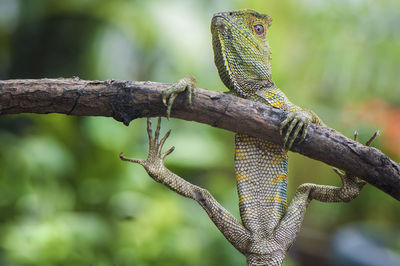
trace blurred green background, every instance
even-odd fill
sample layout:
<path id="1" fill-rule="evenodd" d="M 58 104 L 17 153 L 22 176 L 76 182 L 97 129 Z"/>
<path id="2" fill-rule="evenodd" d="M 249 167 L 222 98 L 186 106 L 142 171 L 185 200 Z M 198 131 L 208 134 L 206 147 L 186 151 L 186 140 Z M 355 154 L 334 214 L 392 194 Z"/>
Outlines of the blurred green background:
<path id="1" fill-rule="evenodd" d="M 147 80 L 171 83 L 186 75 L 193 75 L 198 81 L 199 87 L 226 92 L 214 66 L 209 25 L 213 13 L 243 8 L 251 8 L 274 18 L 268 35 L 273 53 L 272 67 L 274 81 L 295 104 L 313 110 L 330 126 L 350 137 L 358 129 L 362 143 L 378 128 L 383 134 L 372 144 L 399 162 L 400 153 L 400 1 L 340 0 L 241 1 L 181 0 L 119 0 L 115 1 L 75 0 L 66 1 L 36 0 L 0 0 L 0 79 L 58 77 L 78 76 L 83 79 L 108 79 Z M 197 203 L 179 196 L 151 180 L 140 166 L 120 161 L 118 155 L 122 150 L 127 156 L 145 158 L 147 151 L 145 119 L 134 120 L 128 128 L 110 118 L 23 114 L 0 116 L 0 265 L 245 265 L 245 258 L 226 241 Z M 219 202 L 238 217 L 238 212 L 233 161 L 233 133 L 200 124 L 172 119 L 163 121 L 162 130 L 173 129 L 166 146 L 176 146 L 176 150 L 167 160 L 167 166 L 182 177 L 209 190 Z M 284 265 L 331 265 L 335 260 L 331 239 L 343 227 L 352 224 L 364 223 L 388 232 L 399 229 L 400 203 L 372 186 L 366 186 L 358 198 L 347 204 L 328 204 L 313 201 L 308 209 L 302 230 Z M 290 157 L 289 186 L 289 200 L 299 184 L 306 182 L 340 185 L 339 179 L 327 165 L 293 153 Z M 390 249 L 396 253 L 400 251 L 400 233 L 390 233 Z"/>

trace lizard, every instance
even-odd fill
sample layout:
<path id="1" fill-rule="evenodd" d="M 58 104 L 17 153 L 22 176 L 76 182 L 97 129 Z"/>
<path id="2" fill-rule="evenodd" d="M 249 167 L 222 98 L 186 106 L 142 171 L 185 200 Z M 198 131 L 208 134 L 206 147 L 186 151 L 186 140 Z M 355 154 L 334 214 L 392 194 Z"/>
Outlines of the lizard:
<path id="1" fill-rule="evenodd" d="M 306 140 L 310 124 L 324 125 L 320 118 L 312 111 L 303 109 L 291 103 L 282 91 L 272 81 L 270 64 L 271 54 L 267 39 L 267 33 L 272 21 L 270 17 L 249 9 L 215 13 L 211 22 L 212 40 L 215 64 L 222 81 L 232 94 L 250 100 L 259 102 L 285 110 L 288 114 L 282 123 L 280 129 L 283 136 L 283 146 L 240 133 L 235 134 L 235 171 L 238 194 L 241 223 L 215 200 L 207 190 L 189 182 L 170 171 L 164 164 L 164 158 L 174 151 L 174 146 L 163 153 L 162 148 L 171 131 L 159 139 L 161 118 L 159 118 L 154 136 L 151 127 L 151 120 L 147 119 L 147 128 L 149 143 L 149 152 L 146 160 L 127 158 L 121 153 L 120 158 L 125 161 L 141 164 L 152 178 L 178 193 L 198 202 L 228 241 L 240 252 L 245 255 L 248 265 L 281 265 L 287 251 L 293 243 L 299 230 L 307 207 L 312 199 L 324 202 L 347 202 L 357 197 L 365 183 L 353 175 L 334 169 L 342 181 L 342 187 L 337 187 L 307 183 L 299 186 L 290 204 L 288 206 L 286 195 L 288 168 L 288 152 L 297 139 L 299 143 Z M 186 76 L 162 92 L 162 99 L 167 108 L 166 115 L 169 119 L 172 104 L 179 93 L 186 91 L 190 104 L 197 84 L 192 76 Z M 369 147 L 376 134 L 366 143 Z M 357 140 L 357 134 L 353 139 Z"/>

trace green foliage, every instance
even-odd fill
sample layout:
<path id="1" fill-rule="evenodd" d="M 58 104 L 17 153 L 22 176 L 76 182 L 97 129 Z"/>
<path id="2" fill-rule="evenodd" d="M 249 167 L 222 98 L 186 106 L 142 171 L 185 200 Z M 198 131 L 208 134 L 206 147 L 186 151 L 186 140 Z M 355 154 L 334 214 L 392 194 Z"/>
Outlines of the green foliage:
<path id="1" fill-rule="evenodd" d="M 392 143 L 385 142 L 388 125 L 400 124 L 394 114 L 399 113 L 400 97 L 400 31 L 399 1 L 335 1 L 331 0 L 321 1 L 205 1 L 158 0 L 144 1 L 99 1 L 1 0 L 0 5 L 0 79 L 78 76 L 87 79 L 118 79 L 172 82 L 188 74 L 197 78 L 200 87 L 225 91 L 214 66 L 209 25 L 212 14 L 223 10 L 251 7 L 274 18 L 269 34 L 273 56 L 272 67 L 274 80 L 294 103 L 313 110 L 329 125 L 350 136 L 360 128 L 360 139 L 365 142 L 376 128 L 384 131 L 374 145 L 386 152 Z M 111 119 L 90 117 L 81 118 L 53 115 L 0 116 L 0 265 L 244 265 L 244 257 L 231 247 L 196 203 L 175 194 L 151 180 L 140 166 L 119 161 L 118 155 L 122 150 L 127 156 L 143 158 L 147 152 L 147 139 L 144 120 L 136 120 L 128 128 Z M 170 169 L 194 183 L 205 187 L 231 212 L 238 215 L 233 166 L 233 133 L 186 121 L 164 120 L 163 131 L 173 129 L 167 145 L 176 146 L 176 150 L 166 161 Z M 312 202 L 307 213 L 303 231 L 293 249 L 301 257 L 329 259 L 330 248 L 327 244 L 332 233 L 345 224 L 357 222 L 371 222 L 388 227 L 398 225 L 400 210 L 398 202 L 371 186 L 366 186 L 359 198 L 348 204 L 328 204 Z M 326 165 L 291 153 L 289 179 L 289 198 L 298 185 L 305 182 L 340 185 L 339 179 Z M 393 117 L 393 122 L 386 124 L 360 115 L 375 111 L 362 109 L 366 102 L 376 97 L 390 105 L 382 117 Z M 322 253 L 318 253 L 306 244 L 321 243 Z M 399 161 L 400 153 L 390 149 L 393 159 Z M 300 265 L 294 259 L 288 258 L 287 265 Z M 399 127 L 390 130 L 400 138 Z"/>

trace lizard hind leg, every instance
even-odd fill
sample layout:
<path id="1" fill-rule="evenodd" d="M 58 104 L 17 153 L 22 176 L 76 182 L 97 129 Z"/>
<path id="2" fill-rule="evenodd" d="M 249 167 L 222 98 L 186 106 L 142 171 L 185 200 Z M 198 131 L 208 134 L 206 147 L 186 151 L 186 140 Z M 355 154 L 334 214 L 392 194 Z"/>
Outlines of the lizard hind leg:
<path id="1" fill-rule="evenodd" d="M 346 172 L 347 173 L 343 173 L 338 169 L 333 167 L 333 171 L 337 173 L 340 177 L 342 181 L 343 185 L 344 194 L 346 194 L 345 200 L 346 198 L 348 202 L 356 197 L 357 197 L 360 191 L 367 182 L 363 180 L 360 180 L 356 177 Z M 369 147 L 377 136 L 379 136 L 379 131 L 376 131 L 365 144 L 365 145 Z M 354 140 L 357 141 L 358 139 L 358 133 L 356 130 L 354 133 Z M 347 191 L 345 191 L 346 189 L 347 187 Z"/>
<path id="2" fill-rule="evenodd" d="M 185 76 L 185 77 L 179 80 L 170 87 L 163 91 L 162 94 L 162 99 L 163 103 L 167 106 L 167 110 L 166 115 L 168 119 L 170 118 L 171 110 L 174 101 L 178 95 L 178 94 L 182 92 L 187 91 L 187 100 L 189 104 L 191 104 L 193 96 L 194 96 L 194 89 L 197 88 L 197 83 L 194 77 L 190 76 Z"/>
<path id="3" fill-rule="evenodd" d="M 288 249 L 294 241 L 296 236 L 300 229 L 303 218 L 308 204 L 314 199 L 323 202 L 347 202 L 357 197 L 366 182 L 362 180 L 361 181 L 355 176 L 349 173 L 343 173 L 334 167 L 333 169 L 340 177 L 342 181 L 342 186 L 339 187 L 306 183 L 299 186 L 296 191 L 295 195 L 286 212 L 276 229 L 274 233 L 277 240 L 284 245 Z M 378 130 L 366 143 L 366 146 L 370 146 L 372 142 L 379 134 Z M 357 140 L 358 133 L 356 131 L 353 138 Z"/>
<path id="4" fill-rule="evenodd" d="M 162 147 L 169 135 L 170 130 L 164 137 L 159 140 L 159 137 L 161 118 L 159 118 L 154 137 L 152 132 L 150 119 L 147 120 L 147 129 L 149 141 L 149 150 L 147 160 L 125 158 L 121 152 L 120 156 L 121 160 L 141 164 L 152 178 L 159 183 L 163 184 L 171 190 L 185 197 L 190 198 L 198 202 L 208 215 L 213 222 L 229 242 L 242 253 L 246 253 L 250 242 L 252 241 L 251 233 L 232 215 L 216 201 L 208 191 L 187 181 L 174 173 L 164 166 L 164 159 L 174 150 L 174 146 L 162 154 Z"/>

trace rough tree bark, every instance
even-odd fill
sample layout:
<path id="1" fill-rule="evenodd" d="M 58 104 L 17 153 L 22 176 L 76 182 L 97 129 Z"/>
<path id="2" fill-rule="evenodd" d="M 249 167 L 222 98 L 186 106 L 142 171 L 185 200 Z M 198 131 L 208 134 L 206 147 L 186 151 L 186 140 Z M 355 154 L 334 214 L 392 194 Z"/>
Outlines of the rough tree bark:
<path id="1" fill-rule="evenodd" d="M 111 117 L 127 125 L 134 119 L 142 117 L 165 116 L 166 109 L 161 100 L 161 92 L 171 84 L 151 82 L 123 81 L 110 80 L 106 81 L 89 81 L 73 78 L 69 79 L 5 80 L 0 82 L 0 114 L 39 113 L 39 114 L 56 113 L 79 116 L 100 116 Z M 279 132 L 279 125 L 286 115 L 284 111 L 265 105 L 222 93 L 201 89 L 197 89 L 191 105 L 186 104 L 185 94 L 178 96 L 173 107 L 171 117 L 208 124 L 212 126 L 261 138 L 275 143 L 280 144 L 282 139 Z M 292 151 L 296 152 L 344 170 L 365 180 L 400 201 L 400 166 L 375 148 L 367 147 L 348 138 L 333 129 L 314 125 L 309 131 L 309 135 L 304 142 L 293 147 Z"/>

